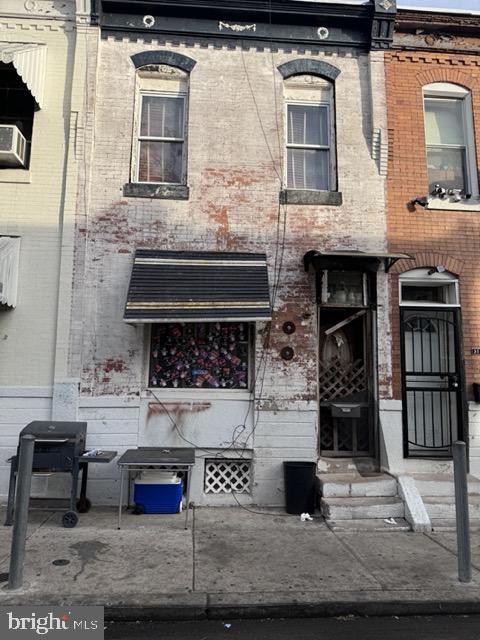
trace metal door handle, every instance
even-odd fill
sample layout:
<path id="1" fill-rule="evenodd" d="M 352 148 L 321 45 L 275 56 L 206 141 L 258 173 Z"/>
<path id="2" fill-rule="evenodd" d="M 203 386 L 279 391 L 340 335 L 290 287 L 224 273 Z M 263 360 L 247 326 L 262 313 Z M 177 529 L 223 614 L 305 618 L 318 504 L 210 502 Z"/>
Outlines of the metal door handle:
<path id="1" fill-rule="evenodd" d="M 454 388 L 458 388 L 459 386 L 458 378 L 457 375 L 451 375 L 449 378 L 449 382 L 452 387 Z"/>

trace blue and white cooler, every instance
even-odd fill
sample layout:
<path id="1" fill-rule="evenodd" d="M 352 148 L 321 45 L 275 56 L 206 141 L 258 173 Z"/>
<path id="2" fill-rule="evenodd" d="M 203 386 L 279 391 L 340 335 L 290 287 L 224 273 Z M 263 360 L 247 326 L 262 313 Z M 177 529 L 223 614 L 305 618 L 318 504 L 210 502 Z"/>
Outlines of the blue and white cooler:
<path id="1" fill-rule="evenodd" d="M 146 514 L 156 514 L 179 513 L 182 509 L 182 496 L 183 490 L 181 478 L 173 471 L 147 470 L 141 473 L 135 480 L 134 485 L 134 500 L 136 508 L 140 509 Z"/>

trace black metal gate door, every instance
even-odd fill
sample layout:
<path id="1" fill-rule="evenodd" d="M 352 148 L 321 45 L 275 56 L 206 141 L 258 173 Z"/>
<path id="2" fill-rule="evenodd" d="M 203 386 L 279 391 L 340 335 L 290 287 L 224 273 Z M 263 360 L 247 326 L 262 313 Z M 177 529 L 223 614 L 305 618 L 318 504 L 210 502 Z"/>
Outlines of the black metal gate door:
<path id="1" fill-rule="evenodd" d="M 463 384 L 461 372 L 461 357 L 459 333 L 459 311 L 455 309 L 433 309 L 403 308 L 401 314 L 403 412 L 404 432 L 404 452 L 407 457 L 447 457 L 451 455 L 450 446 L 452 442 L 462 437 L 463 395 Z"/>

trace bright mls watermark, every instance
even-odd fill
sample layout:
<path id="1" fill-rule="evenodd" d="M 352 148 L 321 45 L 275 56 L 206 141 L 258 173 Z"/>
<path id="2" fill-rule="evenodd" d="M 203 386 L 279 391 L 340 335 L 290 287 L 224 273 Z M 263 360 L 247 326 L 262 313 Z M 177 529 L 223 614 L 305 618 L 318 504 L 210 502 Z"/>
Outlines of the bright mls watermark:
<path id="1" fill-rule="evenodd" d="M 0 610 L 0 638 L 27 640 L 52 637 L 56 640 L 61 640 L 75 636 L 80 640 L 104 640 L 104 608 L 100 606 L 71 606 L 60 607 L 38 606 L 2 606 Z"/>

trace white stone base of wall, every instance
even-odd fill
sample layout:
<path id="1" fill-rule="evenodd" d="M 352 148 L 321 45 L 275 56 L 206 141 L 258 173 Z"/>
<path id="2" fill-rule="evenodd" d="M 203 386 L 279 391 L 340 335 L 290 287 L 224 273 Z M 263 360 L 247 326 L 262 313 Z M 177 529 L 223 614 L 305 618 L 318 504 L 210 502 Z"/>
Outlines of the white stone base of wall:
<path id="1" fill-rule="evenodd" d="M 452 461 L 438 461 L 423 459 L 407 459 L 403 457 L 403 436 L 402 413 L 402 402 L 398 400 L 380 400 L 380 429 L 381 467 L 395 474 L 422 473 L 438 473 L 452 471 Z M 480 476 L 480 405 L 470 402 L 468 415 L 469 423 L 470 472 L 474 475 Z"/>
<path id="2" fill-rule="evenodd" d="M 196 445 L 196 463 L 192 473 L 190 499 L 198 505 L 219 506 L 255 505 L 264 506 L 283 506 L 285 502 L 283 475 L 283 460 L 303 460 L 316 461 L 317 444 L 316 407 L 312 404 L 275 411 L 261 410 L 255 420 L 252 411 L 248 412 L 248 398 L 218 399 L 206 402 L 184 396 L 164 399 L 165 408 L 150 397 L 80 397 L 76 420 L 88 422 L 87 448 L 116 450 L 120 456 L 125 450 L 139 446 L 191 446 L 184 439 Z M 5 503 L 8 490 L 10 466 L 7 459 L 15 454 L 20 430 L 32 420 L 52 420 L 52 388 L 6 388 L 0 390 L 0 499 Z M 251 461 L 251 492 L 233 495 L 229 493 L 208 493 L 204 491 L 205 459 L 223 458 L 234 459 L 243 458 Z M 111 464 L 89 465 L 88 496 L 94 505 L 116 505 L 119 497 L 119 468 L 114 460 Z M 39 497 L 67 497 L 71 479 L 62 473 L 33 478 L 32 495 Z M 233 430 L 246 416 L 245 427 L 239 434 Z M 227 449 L 232 443 L 232 434 L 237 436 L 234 447 Z"/>

